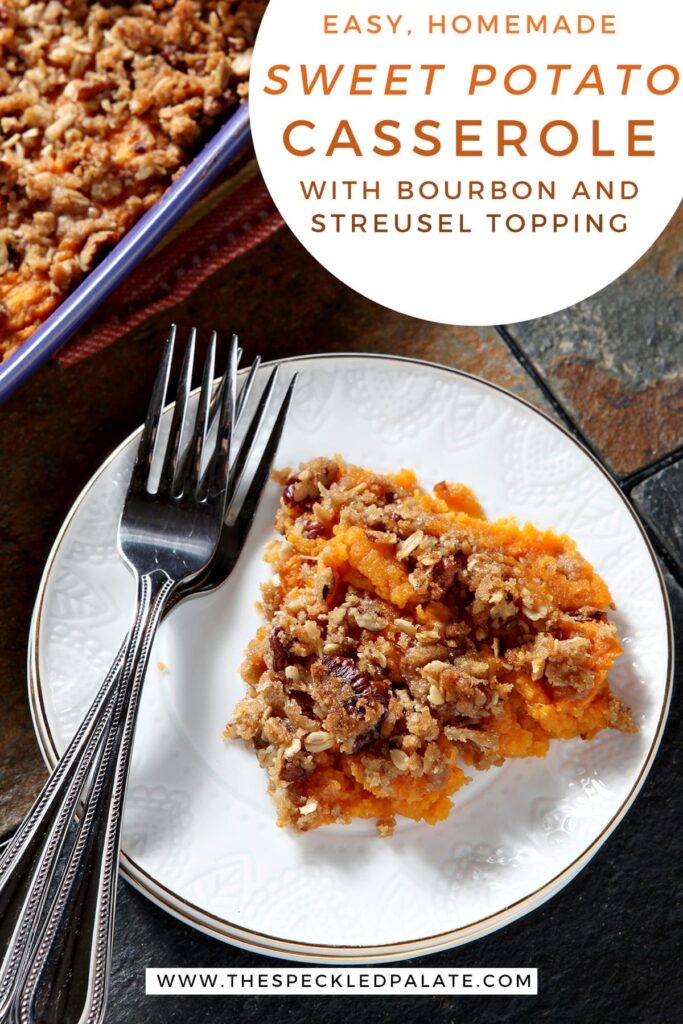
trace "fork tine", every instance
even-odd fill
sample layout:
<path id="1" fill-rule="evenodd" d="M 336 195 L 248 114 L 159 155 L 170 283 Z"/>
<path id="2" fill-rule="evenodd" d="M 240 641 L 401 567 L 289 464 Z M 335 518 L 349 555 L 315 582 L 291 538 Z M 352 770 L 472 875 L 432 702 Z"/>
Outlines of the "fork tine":
<path id="1" fill-rule="evenodd" d="M 215 422 L 216 417 L 220 409 L 223 399 L 225 384 L 226 382 L 224 373 L 221 377 L 217 386 L 214 391 L 210 404 L 209 413 L 209 430 Z"/>
<path id="2" fill-rule="evenodd" d="M 261 357 L 257 354 L 250 368 L 246 379 L 240 391 L 237 401 L 235 416 L 235 423 L 238 423 L 249 396 L 252 389 L 256 374 L 261 364 Z"/>
<path id="3" fill-rule="evenodd" d="M 224 376 L 227 382 L 224 389 L 224 394 L 219 415 L 214 451 L 206 470 L 201 488 L 202 496 L 215 497 L 222 493 L 227 497 L 227 489 L 230 452 L 234 431 L 236 403 L 237 353 L 237 337 L 232 335 L 227 365 Z"/>
<path id="4" fill-rule="evenodd" d="M 208 428 L 209 409 L 215 366 L 215 356 L 217 336 L 215 330 L 211 335 L 203 369 L 201 389 L 192 437 L 187 450 L 187 454 L 183 462 L 177 483 L 178 493 L 187 494 L 195 490 L 199 479 L 203 447 Z"/>
<path id="5" fill-rule="evenodd" d="M 234 523 L 234 528 L 239 537 L 240 548 L 249 530 L 271 471 L 285 424 L 298 374 L 295 373 L 290 382 L 266 445 L 258 465 Z"/>
<path id="6" fill-rule="evenodd" d="M 172 324 L 167 337 L 159 370 L 155 382 L 147 412 L 145 423 L 138 446 L 135 463 L 129 486 L 129 492 L 141 492 L 147 488 L 150 469 L 154 454 L 161 412 L 164 407 L 176 334 L 176 325 Z"/>
<path id="7" fill-rule="evenodd" d="M 176 472 L 181 442 L 185 427 L 197 332 L 195 327 L 191 327 L 188 342 L 180 374 L 176 401 L 173 413 L 168 442 L 160 479 L 159 490 L 172 491 L 173 483 Z"/>
<path id="8" fill-rule="evenodd" d="M 226 380 L 225 373 L 220 379 L 219 384 L 215 391 L 211 401 L 210 410 L 210 423 L 209 430 L 215 425 L 216 416 L 220 410 L 223 397 Z M 243 354 L 243 350 L 238 344 L 237 349 L 237 368 L 240 365 Z M 231 340 L 238 342 L 238 336 L 234 333 Z M 236 414 L 235 421 L 237 422 L 238 417 Z"/>
<path id="9" fill-rule="evenodd" d="M 271 373 L 261 396 L 256 410 L 250 422 L 239 448 L 230 471 L 228 490 L 228 502 L 238 489 L 248 460 L 254 447 L 255 441 L 264 419 L 269 406 L 275 384 L 281 367 L 275 366 Z"/>

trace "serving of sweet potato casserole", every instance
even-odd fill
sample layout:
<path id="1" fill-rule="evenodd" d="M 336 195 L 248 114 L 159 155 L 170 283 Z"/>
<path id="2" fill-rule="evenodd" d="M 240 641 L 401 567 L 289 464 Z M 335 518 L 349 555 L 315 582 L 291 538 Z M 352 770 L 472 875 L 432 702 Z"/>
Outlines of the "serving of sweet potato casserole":
<path id="1" fill-rule="evenodd" d="M 0 360 L 25 340 L 94 264 L 162 194 L 172 179 L 185 167 L 207 135 L 246 94 L 252 44 L 267 0 L 151 0 L 147 3 L 88 3 L 83 0 L 0 1 Z"/>
<path id="2" fill-rule="evenodd" d="M 381 835 L 392 833 L 396 814 L 433 824 L 449 816 L 452 795 L 468 781 L 467 768 L 485 769 L 513 757 L 545 757 L 551 739 L 592 738 L 606 726 L 625 732 L 636 731 L 630 712 L 610 690 L 607 674 L 622 648 L 607 613 L 612 605 L 609 589 L 568 538 L 508 519 L 488 522 L 472 490 L 461 484 L 439 483 L 430 494 L 421 489 L 412 470 L 383 476 L 336 459 L 316 458 L 283 477 L 284 490 L 274 525 L 283 538 L 270 543 L 266 556 L 275 572 L 262 588 L 265 623 L 249 646 L 242 670 L 249 691 L 236 707 L 224 735 L 251 743 L 268 776 L 280 823 L 304 831 L 357 818 L 375 818 Z"/>

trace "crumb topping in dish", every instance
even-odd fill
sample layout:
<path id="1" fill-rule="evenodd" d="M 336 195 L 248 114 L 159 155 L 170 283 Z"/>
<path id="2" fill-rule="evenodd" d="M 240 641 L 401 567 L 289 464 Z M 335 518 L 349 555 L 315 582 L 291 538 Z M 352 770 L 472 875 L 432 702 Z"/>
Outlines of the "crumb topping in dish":
<path id="1" fill-rule="evenodd" d="M 138 218 L 160 197 L 174 176 L 189 163 L 207 132 L 228 115 L 246 93 L 252 45 L 267 0 L 153 0 L 147 3 L 88 3 L 84 0 L 0 1 L 0 358 L 4 358 L 32 333 L 104 252 L 115 244 Z"/>
<path id="2" fill-rule="evenodd" d="M 607 612 L 613 604 L 607 587 L 569 538 L 509 519 L 488 522 L 473 492 L 463 484 L 438 483 L 431 494 L 419 488 L 413 471 L 381 475 L 336 459 L 316 458 L 281 476 L 284 490 L 274 525 L 283 539 L 271 542 L 265 554 L 275 573 L 262 587 L 265 623 L 249 646 L 241 671 L 249 692 L 237 705 L 224 735 L 249 741 L 269 776 L 269 790 L 277 805 L 278 823 L 303 831 L 356 818 L 375 818 L 381 835 L 391 834 L 397 814 L 433 824 L 449 816 L 452 793 L 469 781 L 462 766 L 483 770 L 513 757 L 545 756 L 551 739 L 591 738 L 606 727 L 635 732 L 631 712 L 610 690 L 606 674 L 622 649 Z"/>

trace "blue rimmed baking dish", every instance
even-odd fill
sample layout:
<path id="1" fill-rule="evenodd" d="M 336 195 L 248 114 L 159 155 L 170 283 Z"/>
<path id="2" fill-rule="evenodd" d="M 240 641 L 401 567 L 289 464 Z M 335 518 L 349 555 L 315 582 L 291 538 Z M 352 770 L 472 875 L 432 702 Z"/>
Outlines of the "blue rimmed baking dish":
<path id="1" fill-rule="evenodd" d="M 84 324 L 96 309 L 121 283 L 125 278 L 156 246 L 173 226 L 216 179 L 249 139 L 249 111 L 246 101 L 218 131 L 181 175 L 104 259 L 15 352 L 0 364 L 0 403 L 18 388 Z"/>

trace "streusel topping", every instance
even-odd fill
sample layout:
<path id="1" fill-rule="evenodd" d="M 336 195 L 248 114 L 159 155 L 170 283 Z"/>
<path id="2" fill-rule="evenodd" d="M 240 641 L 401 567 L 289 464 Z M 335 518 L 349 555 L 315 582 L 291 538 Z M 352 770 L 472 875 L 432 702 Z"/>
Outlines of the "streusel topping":
<path id="1" fill-rule="evenodd" d="M 610 692 L 606 674 L 622 648 L 607 613 L 612 603 L 607 587 L 568 538 L 507 519 L 488 523 L 474 494 L 462 484 L 439 483 L 430 495 L 419 488 L 411 471 L 383 476 L 336 459 L 315 458 L 286 476 L 275 525 L 283 539 L 272 543 L 265 554 L 275 573 L 262 589 L 265 624 L 248 648 L 242 672 L 250 692 L 237 706 L 225 735 L 250 741 L 269 776 L 269 788 L 278 808 L 278 821 L 303 831 L 356 817 L 376 817 L 382 835 L 389 834 L 396 813 L 433 823 L 449 815 L 452 794 L 467 781 L 462 765 L 485 769 L 510 757 L 545 756 L 551 738 L 591 737 L 608 725 L 625 732 L 635 729 L 629 710 Z"/>

